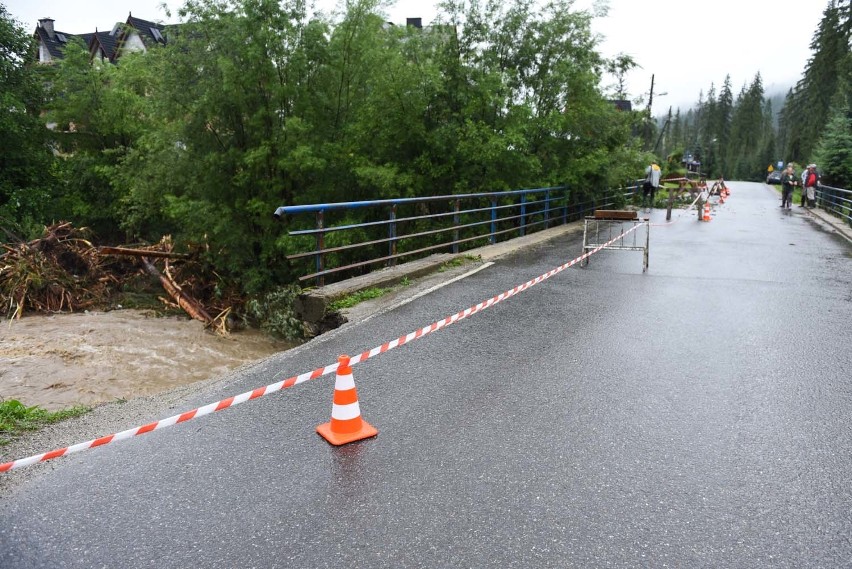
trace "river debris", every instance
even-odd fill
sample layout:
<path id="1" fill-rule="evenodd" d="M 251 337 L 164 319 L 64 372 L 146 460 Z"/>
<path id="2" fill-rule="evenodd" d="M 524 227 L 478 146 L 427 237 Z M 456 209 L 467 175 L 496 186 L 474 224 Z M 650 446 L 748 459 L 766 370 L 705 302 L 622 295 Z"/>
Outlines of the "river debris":
<path id="1" fill-rule="evenodd" d="M 204 266 L 193 252 L 176 254 L 170 237 L 166 236 L 158 244 L 138 247 L 97 247 L 92 243 L 90 231 L 85 228 L 75 228 L 67 221 L 46 227 L 41 237 L 32 241 L 0 244 L 0 300 L 6 308 L 6 316 L 11 319 L 21 318 L 25 312 L 46 313 L 70 312 L 107 307 L 118 293 L 145 275 L 156 280 L 167 294 L 161 301 L 170 308 L 177 307 L 220 334 L 227 334 L 227 323 L 234 306 L 241 303 L 237 295 L 214 295 L 216 277 L 205 278 Z"/>
<path id="2" fill-rule="evenodd" d="M 108 296 L 117 282 L 111 271 L 105 270 L 85 228 L 76 229 L 66 222 L 46 227 L 42 237 L 33 241 L 14 244 L 3 243 L 0 258 L 0 294 L 11 318 L 19 318 L 27 311 L 47 313 L 82 310 L 96 305 Z"/>

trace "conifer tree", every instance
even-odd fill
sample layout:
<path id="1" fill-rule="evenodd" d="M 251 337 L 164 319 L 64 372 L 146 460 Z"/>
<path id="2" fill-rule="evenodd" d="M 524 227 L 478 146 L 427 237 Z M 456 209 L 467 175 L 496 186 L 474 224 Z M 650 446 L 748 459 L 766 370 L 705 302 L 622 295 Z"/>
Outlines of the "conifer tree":
<path id="1" fill-rule="evenodd" d="M 810 46 L 813 53 L 804 70 L 802 78 L 788 96 L 782 114 L 782 124 L 785 155 L 792 160 L 805 161 L 811 154 L 828 120 L 831 103 L 840 85 L 841 68 L 846 56 L 850 51 L 850 30 L 852 23 L 850 3 L 847 1 L 830 0 L 823 13 L 823 17 L 814 33 Z"/>

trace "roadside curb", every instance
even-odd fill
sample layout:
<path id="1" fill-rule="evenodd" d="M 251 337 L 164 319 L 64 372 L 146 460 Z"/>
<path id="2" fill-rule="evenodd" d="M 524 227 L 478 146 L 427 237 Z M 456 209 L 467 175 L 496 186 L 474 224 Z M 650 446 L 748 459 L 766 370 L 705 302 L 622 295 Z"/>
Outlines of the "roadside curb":
<path id="1" fill-rule="evenodd" d="M 852 243 L 852 226 L 844 224 L 842 220 L 822 210 L 816 209 L 807 209 L 807 212 L 813 217 L 829 226 L 832 230 Z"/>

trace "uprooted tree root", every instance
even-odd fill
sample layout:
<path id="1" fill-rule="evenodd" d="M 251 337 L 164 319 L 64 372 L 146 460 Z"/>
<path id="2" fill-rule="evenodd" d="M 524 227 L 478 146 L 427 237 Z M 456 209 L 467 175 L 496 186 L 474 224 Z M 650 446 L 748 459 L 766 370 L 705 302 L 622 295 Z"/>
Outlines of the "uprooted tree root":
<path id="1" fill-rule="evenodd" d="M 226 321 L 234 306 L 242 303 L 236 294 L 207 299 L 202 295 L 213 288 L 205 277 L 203 266 L 192 254 L 174 254 L 170 237 L 164 237 L 157 245 L 134 248 L 94 247 L 88 229 L 76 228 L 66 222 L 46 227 L 43 236 L 32 241 L 0 245 L 0 299 L 7 308 L 7 318 L 20 318 L 25 312 L 46 313 L 68 312 L 109 306 L 111 299 L 127 284 L 142 275 L 155 276 L 169 296 L 162 301 L 171 308 L 176 306 L 218 333 L 227 334 Z M 162 269 L 156 266 L 157 261 L 162 263 Z"/>

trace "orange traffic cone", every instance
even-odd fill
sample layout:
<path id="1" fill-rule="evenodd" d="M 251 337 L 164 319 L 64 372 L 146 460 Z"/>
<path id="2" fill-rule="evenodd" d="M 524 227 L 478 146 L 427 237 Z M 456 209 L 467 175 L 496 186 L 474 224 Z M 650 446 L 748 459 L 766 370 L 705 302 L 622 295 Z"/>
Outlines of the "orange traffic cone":
<path id="1" fill-rule="evenodd" d="M 709 202 L 705 202 L 704 206 L 703 217 L 703 221 L 711 221 L 711 210 Z"/>
<path id="2" fill-rule="evenodd" d="M 316 429 L 318 433 L 330 443 L 338 446 L 378 435 L 378 430 L 362 419 L 351 367 L 349 365 L 350 357 L 342 354 L 338 359 L 338 368 L 336 373 L 335 388 L 330 422 L 319 425 Z"/>

